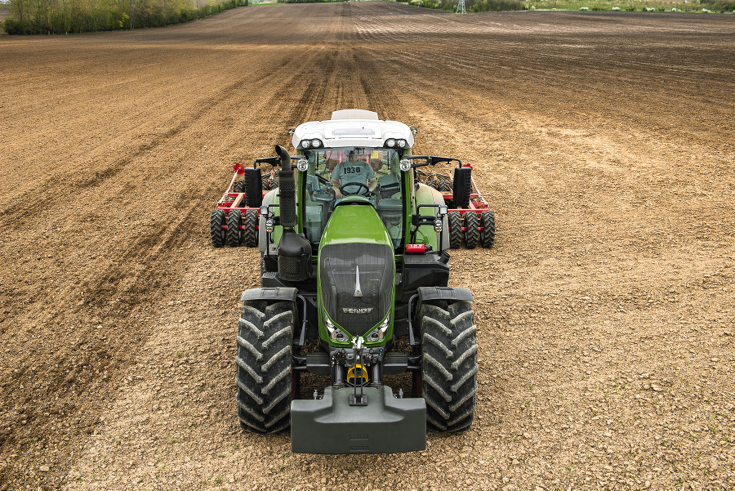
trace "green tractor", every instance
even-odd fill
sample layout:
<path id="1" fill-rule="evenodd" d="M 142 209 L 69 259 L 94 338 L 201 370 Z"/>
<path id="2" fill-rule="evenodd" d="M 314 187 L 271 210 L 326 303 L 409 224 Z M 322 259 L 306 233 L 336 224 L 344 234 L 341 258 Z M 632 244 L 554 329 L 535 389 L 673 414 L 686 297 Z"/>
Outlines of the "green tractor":
<path id="1" fill-rule="evenodd" d="M 259 226 L 238 226 L 239 232 L 256 238 L 261 252 L 261 287 L 243 292 L 236 360 L 237 407 L 241 428 L 252 433 L 274 433 L 290 429 L 293 453 L 387 453 L 425 450 L 427 429 L 440 432 L 456 432 L 468 429 L 474 420 L 478 365 L 472 295 L 468 289 L 448 287 L 450 238 L 448 214 L 451 206 L 440 191 L 418 181 L 416 168 L 455 161 L 454 194 L 472 194 L 470 169 L 455 158 L 410 155 L 416 130 L 398 122 L 379 120 L 375 112 L 359 110 L 334 111 L 331 120 L 305 123 L 289 131 L 299 155 L 293 157 L 281 146 L 275 147 L 278 156 L 259 160 L 280 167 L 279 187 L 262 195 L 259 166 L 244 170 L 244 187 L 249 207 L 258 207 Z M 301 376 L 307 373 L 329 377 L 332 383 L 305 399 L 299 398 Z M 384 376 L 411 373 L 412 389 L 408 395 L 384 385 Z"/>

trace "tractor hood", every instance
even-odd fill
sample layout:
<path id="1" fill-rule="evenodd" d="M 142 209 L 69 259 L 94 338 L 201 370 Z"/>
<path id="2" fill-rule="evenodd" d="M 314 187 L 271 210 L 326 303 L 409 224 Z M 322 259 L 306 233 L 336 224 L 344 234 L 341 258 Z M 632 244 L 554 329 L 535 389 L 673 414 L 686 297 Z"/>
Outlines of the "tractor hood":
<path id="1" fill-rule="evenodd" d="M 353 336 L 361 336 L 383 321 L 392 308 L 394 291 L 395 261 L 391 239 L 373 206 L 363 198 L 345 198 L 333 213 L 324 231 L 319 250 L 319 302 L 332 321 Z"/>

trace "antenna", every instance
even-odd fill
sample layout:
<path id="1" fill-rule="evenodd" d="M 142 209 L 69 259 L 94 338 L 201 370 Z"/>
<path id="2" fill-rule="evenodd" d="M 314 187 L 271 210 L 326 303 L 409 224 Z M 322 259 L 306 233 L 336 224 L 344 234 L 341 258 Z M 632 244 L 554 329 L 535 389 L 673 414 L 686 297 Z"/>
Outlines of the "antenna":
<path id="1" fill-rule="evenodd" d="M 465 0 L 459 0 L 458 3 L 456 11 L 456 13 L 461 14 L 466 14 L 465 4 Z"/>

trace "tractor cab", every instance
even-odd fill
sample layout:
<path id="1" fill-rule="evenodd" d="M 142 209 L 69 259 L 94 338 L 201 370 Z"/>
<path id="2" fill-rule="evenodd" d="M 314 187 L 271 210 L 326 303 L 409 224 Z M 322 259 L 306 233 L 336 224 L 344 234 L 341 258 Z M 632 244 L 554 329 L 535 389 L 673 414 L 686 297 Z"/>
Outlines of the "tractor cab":
<path id="1" fill-rule="evenodd" d="M 304 218 L 303 229 L 307 239 L 317 248 L 327 223 L 336 206 L 366 202 L 375 208 L 391 238 L 393 249 L 400 249 L 404 241 L 404 207 L 406 203 L 399 164 L 400 158 L 398 151 L 390 148 L 351 147 L 321 148 L 301 151 L 309 165 L 303 176 L 304 183 L 301 187 L 300 201 L 304 208 Z"/>

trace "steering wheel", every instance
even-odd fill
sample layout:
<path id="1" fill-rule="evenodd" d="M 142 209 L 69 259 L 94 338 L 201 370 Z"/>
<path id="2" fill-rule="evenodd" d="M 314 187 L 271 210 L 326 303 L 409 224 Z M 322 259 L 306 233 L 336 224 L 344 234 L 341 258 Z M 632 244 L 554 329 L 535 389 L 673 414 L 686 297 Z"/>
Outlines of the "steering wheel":
<path id="1" fill-rule="evenodd" d="M 319 202 L 331 202 L 335 201 L 335 191 L 331 188 L 323 188 L 325 189 L 316 190 L 311 192 L 311 197 L 312 201 Z"/>
<path id="2" fill-rule="evenodd" d="M 340 192 L 344 195 L 360 195 L 365 196 L 370 195 L 371 192 L 369 188 L 365 183 L 357 182 L 347 183 L 339 187 Z M 352 192 L 346 192 L 347 187 L 357 187 L 356 191 Z M 363 187 L 366 192 L 359 192 Z"/>

